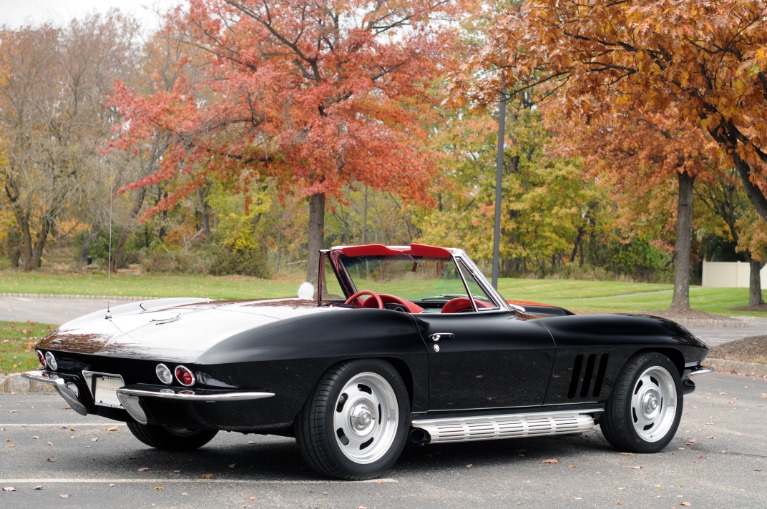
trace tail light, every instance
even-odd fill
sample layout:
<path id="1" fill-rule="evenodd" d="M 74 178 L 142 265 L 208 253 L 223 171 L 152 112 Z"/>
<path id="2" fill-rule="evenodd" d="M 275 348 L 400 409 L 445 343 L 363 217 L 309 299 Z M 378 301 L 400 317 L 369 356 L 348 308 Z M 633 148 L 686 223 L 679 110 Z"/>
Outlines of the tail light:
<path id="1" fill-rule="evenodd" d="M 47 365 L 43 352 L 39 350 L 36 350 L 36 354 L 39 361 L 42 367 L 46 369 Z"/>
<path id="2" fill-rule="evenodd" d="M 175 369 L 174 373 L 176 378 L 181 385 L 188 387 L 194 385 L 196 381 L 194 374 L 189 369 L 182 365 L 178 365 Z"/>
<path id="3" fill-rule="evenodd" d="M 156 374 L 161 382 L 166 385 L 170 385 L 173 381 L 173 375 L 169 368 L 164 364 L 161 363 L 156 366 Z"/>
<path id="4" fill-rule="evenodd" d="M 45 360 L 47 365 L 51 370 L 56 371 L 58 368 L 57 361 L 54 356 L 52 352 L 48 351 L 45 355 Z"/>

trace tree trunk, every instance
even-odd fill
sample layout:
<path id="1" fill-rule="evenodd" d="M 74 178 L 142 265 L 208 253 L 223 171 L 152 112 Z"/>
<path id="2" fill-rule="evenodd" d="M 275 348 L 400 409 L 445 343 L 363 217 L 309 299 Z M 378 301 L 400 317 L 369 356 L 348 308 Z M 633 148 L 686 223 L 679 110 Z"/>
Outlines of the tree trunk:
<path id="1" fill-rule="evenodd" d="M 29 271 L 39 269 L 42 264 L 42 258 L 49 233 L 50 233 L 53 227 L 54 219 L 47 212 L 45 216 L 41 221 L 40 228 L 36 236 L 31 258 L 27 260 L 24 270 Z"/>
<path id="2" fill-rule="evenodd" d="M 126 243 L 131 232 L 130 227 L 121 228 L 116 245 L 113 245 L 114 250 L 109 261 L 111 271 L 116 272 L 118 268 L 123 265 L 124 252 Z M 129 216 L 132 222 L 137 218 L 142 209 L 146 194 L 146 188 L 142 187 L 137 190 Z M 110 214 L 109 221 L 112 222 L 111 209 Z"/>
<path id="3" fill-rule="evenodd" d="M 692 231 L 693 199 L 693 191 L 694 177 L 684 173 L 678 173 L 678 180 L 679 185 L 676 230 L 676 240 L 674 262 L 674 290 L 671 308 L 675 310 L 689 310 L 690 262 Z"/>
<path id="4" fill-rule="evenodd" d="M 319 250 L 324 247 L 324 224 L 325 202 L 325 194 L 320 193 L 309 196 L 309 217 L 308 240 L 308 257 L 306 270 L 307 280 L 317 287 L 318 280 Z"/>
<path id="5" fill-rule="evenodd" d="M 765 263 L 751 259 L 749 260 L 750 268 L 749 302 L 749 306 L 756 306 L 763 305 L 764 301 L 762 297 L 761 280 L 760 271 L 765 265 Z"/>

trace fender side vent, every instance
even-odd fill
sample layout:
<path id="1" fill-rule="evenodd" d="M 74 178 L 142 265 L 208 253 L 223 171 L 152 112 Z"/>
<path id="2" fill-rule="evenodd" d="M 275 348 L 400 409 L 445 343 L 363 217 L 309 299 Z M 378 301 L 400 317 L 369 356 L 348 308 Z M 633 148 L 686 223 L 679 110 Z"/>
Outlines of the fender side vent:
<path id="1" fill-rule="evenodd" d="M 598 397 L 602 389 L 609 356 L 608 354 L 603 354 L 599 356 L 592 354 L 586 356 L 580 354 L 575 357 L 571 379 L 568 390 L 568 399 L 593 397 Z"/>

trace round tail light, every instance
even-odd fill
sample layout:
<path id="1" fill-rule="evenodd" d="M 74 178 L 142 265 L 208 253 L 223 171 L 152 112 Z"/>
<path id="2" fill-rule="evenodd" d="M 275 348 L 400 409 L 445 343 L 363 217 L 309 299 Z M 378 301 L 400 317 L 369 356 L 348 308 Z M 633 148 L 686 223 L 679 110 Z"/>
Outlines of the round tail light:
<path id="1" fill-rule="evenodd" d="M 55 371 L 58 369 L 57 361 L 52 353 L 50 351 L 45 354 L 45 358 L 47 366 L 52 370 Z"/>
<path id="2" fill-rule="evenodd" d="M 175 376 L 179 383 L 184 386 L 188 387 L 194 385 L 195 381 L 195 377 L 193 373 L 189 369 L 182 365 L 178 365 L 175 370 Z"/>
<path id="3" fill-rule="evenodd" d="M 47 364 L 43 352 L 39 350 L 36 350 L 36 354 L 38 359 L 40 363 L 43 368 L 46 368 Z"/>
<path id="4" fill-rule="evenodd" d="M 170 369 L 166 365 L 161 363 L 156 366 L 156 374 L 158 378 L 162 383 L 166 385 L 170 385 L 173 381 L 173 375 Z"/>

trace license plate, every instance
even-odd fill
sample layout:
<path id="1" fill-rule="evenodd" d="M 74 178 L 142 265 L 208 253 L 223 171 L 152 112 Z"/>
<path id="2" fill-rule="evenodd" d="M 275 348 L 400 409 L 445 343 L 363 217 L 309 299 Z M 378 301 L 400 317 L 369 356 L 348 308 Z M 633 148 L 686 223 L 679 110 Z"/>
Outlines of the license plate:
<path id="1" fill-rule="evenodd" d="M 94 401 L 96 405 L 115 408 L 123 408 L 118 398 L 116 391 L 124 386 L 124 382 L 121 376 L 117 375 L 97 375 L 93 377 L 94 389 Z"/>

